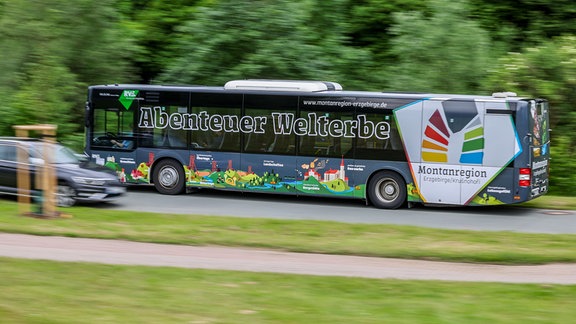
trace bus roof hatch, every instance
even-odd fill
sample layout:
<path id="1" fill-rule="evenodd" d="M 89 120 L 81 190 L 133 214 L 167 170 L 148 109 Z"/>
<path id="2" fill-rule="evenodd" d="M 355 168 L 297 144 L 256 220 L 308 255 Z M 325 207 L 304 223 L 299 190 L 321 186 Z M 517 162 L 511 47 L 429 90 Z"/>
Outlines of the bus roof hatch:
<path id="1" fill-rule="evenodd" d="M 496 92 L 492 94 L 492 97 L 497 98 L 518 97 L 516 96 L 518 95 L 514 92 Z"/>
<path id="2" fill-rule="evenodd" d="M 227 82 L 224 87 L 227 90 L 253 90 L 276 91 L 292 91 L 309 92 L 332 91 L 342 91 L 342 86 L 338 83 L 334 82 L 316 81 L 306 81 L 284 80 L 261 80 L 250 79 L 246 80 L 235 80 Z"/>

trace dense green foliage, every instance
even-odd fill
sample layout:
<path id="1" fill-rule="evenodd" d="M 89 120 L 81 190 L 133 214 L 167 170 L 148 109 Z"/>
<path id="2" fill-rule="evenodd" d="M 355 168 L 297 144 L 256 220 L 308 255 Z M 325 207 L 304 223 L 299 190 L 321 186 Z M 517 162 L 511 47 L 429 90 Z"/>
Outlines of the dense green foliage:
<path id="1" fill-rule="evenodd" d="M 410 91 L 449 93 L 464 93 L 472 91 L 480 91 L 479 85 L 485 76 L 490 62 L 491 50 L 489 34 L 479 27 L 478 23 L 472 20 L 462 19 L 468 16 L 468 11 L 463 0 L 442 0 L 432 2 L 429 17 L 425 16 L 422 12 L 399 12 L 394 15 L 395 23 L 390 30 L 394 37 L 391 41 L 391 47 L 390 51 L 395 57 L 395 63 L 388 69 L 393 77 L 389 79 L 389 87 L 393 89 L 410 89 Z"/>
<path id="2" fill-rule="evenodd" d="M 17 124 L 54 123 L 59 126 L 60 140 L 77 142 L 82 133 L 84 104 L 87 84 L 117 81 L 131 81 L 130 75 L 134 38 L 129 36 L 122 25 L 122 17 L 115 8 L 118 0 L 104 0 L 96 2 L 89 0 L 42 0 L 38 1 L 22 0 L 0 0 L 0 51 L 2 55 L 0 62 L 0 98 L 0 134 L 9 135 L 13 134 L 11 126 Z"/>
<path id="3" fill-rule="evenodd" d="M 576 111 L 569 102 L 576 91 L 576 3 L 570 0 L 547 1 L 541 0 L 432 0 L 327 0 L 274 1 L 256 0 L 75 0 L 0 0 L 0 131 L 0 135 L 13 135 L 12 124 L 58 123 L 60 140 L 78 148 L 82 145 L 84 101 L 88 84 L 123 82 L 138 83 L 181 83 L 219 85 L 231 79 L 244 78 L 326 79 L 342 83 L 346 89 L 367 90 L 426 91 L 487 94 L 499 90 L 515 91 L 522 95 L 544 97 L 551 101 L 553 137 L 552 191 L 572 194 L 570 172 L 576 137 L 573 132 Z"/>

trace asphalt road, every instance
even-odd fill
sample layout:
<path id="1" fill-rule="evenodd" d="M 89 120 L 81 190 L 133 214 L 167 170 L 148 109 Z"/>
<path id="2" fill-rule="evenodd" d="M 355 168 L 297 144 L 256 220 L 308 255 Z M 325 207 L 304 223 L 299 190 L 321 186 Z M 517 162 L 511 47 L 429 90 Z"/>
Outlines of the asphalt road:
<path id="1" fill-rule="evenodd" d="M 160 195 L 154 191 L 152 187 L 131 187 L 127 195 L 115 203 L 101 207 L 120 210 L 143 211 L 182 214 L 196 214 L 216 216 L 252 217 L 265 218 L 334 221 L 353 223 L 388 224 L 409 225 L 433 228 L 472 230 L 525 232 L 530 233 L 576 234 L 576 213 L 572 211 L 538 210 L 510 206 L 488 207 L 434 207 L 418 206 L 410 209 L 388 210 L 377 209 L 358 200 L 306 197 L 260 194 L 248 194 L 209 190 L 202 190 L 196 193 L 173 196 Z"/>

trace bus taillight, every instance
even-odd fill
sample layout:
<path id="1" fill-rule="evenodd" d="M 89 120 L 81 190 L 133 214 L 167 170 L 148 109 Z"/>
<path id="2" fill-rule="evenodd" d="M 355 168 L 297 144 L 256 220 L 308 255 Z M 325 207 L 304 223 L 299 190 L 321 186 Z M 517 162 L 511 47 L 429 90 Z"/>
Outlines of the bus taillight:
<path id="1" fill-rule="evenodd" d="M 519 171 L 519 186 L 524 187 L 529 187 L 531 184 L 531 169 L 529 168 L 520 168 Z"/>

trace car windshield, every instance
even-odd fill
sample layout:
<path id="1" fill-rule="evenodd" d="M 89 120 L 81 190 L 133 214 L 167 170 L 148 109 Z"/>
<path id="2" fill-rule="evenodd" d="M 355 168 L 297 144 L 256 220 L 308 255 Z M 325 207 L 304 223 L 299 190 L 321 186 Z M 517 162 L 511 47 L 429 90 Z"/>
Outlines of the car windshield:
<path id="1" fill-rule="evenodd" d="M 33 144 L 34 149 L 31 153 L 31 157 L 42 158 L 44 155 L 44 149 L 47 144 L 48 148 L 54 153 L 53 159 L 53 163 L 58 164 L 77 164 L 81 162 L 77 157 L 73 151 L 61 145 L 57 144 L 52 144 L 46 143 L 38 142 Z"/>

